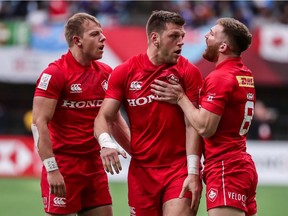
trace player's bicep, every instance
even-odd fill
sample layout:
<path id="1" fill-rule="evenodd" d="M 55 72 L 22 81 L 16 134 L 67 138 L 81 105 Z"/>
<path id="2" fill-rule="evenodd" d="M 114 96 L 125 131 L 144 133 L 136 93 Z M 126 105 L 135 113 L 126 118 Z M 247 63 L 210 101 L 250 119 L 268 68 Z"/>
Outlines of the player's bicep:
<path id="1" fill-rule="evenodd" d="M 220 121 L 221 120 L 221 116 L 209 111 L 202 107 L 200 110 L 200 114 L 199 118 L 203 120 L 201 121 L 204 121 L 203 128 L 205 128 L 205 130 L 204 134 L 201 135 L 206 138 L 213 136 L 217 129 Z"/>
<path id="2" fill-rule="evenodd" d="M 52 118 L 54 114 L 57 103 L 57 101 L 56 99 L 52 99 L 40 96 L 35 96 L 33 100 L 33 123 L 35 124 L 39 124 L 42 122 L 48 123 Z"/>

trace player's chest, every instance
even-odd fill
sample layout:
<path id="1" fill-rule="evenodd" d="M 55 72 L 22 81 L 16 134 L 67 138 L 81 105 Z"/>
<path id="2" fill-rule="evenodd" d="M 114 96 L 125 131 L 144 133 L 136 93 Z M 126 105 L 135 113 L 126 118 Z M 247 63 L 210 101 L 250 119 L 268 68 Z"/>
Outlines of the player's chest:
<path id="1" fill-rule="evenodd" d="M 136 99 L 142 97 L 148 97 L 152 95 L 151 88 L 151 84 L 153 84 L 156 79 L 159 80 L 166 82 L 169 82 L 169 80 L 173 80 L 179 83 L 182 78 L 181 75 L 177 69 L 171 68 L 172 69 L 167 69 L 145 72 L 146 71 L 137 70 L 130 74 L 128 77 L 126 84 L 126 88 L 125 90 L 127 98 L 132 98 Z"/>
<path id="2" fill-rule="evenodd" d="M 75 99 L 79 98 L 83 99 L 88 98 L 96 98 L 100 97 L 103 98 L 105 94 L 105 89 L 107 89 L 107 77 L 102 73 L 91 70 L 89 70 L 81 73 L 79 72 L 75 72 L 70 74 L 66 77 L 66 81 L 64 87 L 62 91 L 62 96 L 66 98 Z"/>

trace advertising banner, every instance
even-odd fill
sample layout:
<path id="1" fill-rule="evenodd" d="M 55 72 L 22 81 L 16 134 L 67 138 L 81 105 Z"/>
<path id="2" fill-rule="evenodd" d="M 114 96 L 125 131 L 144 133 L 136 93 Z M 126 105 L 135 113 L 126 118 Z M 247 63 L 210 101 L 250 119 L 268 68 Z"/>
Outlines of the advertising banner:
<path id="1" fill-rule="evenodd" d="M 258 172 L 259 184 L 288 185 L 288 141 L 249 141 L 247 146 L 247 150 L 252 156 L 256 166 Z"/>
<path id="2" fill-rule="evenodd" d="M 2 45 L 3 46 L 7 46 L 22 45 L 27 45 L 29 44 L 30 32 L 30 28 L 27 22 L 23 21 L 8 21 L 6 22 L 0 22 L 0 49 Z"/>
<path id="3" fill-rule="evenodd" d="M 34 145 L 32 136 L 0 136 L 0 177 L 19 177 L 26 176 L 39 177 L 41 172 L 42 164 Z M 288 141 L 248 141 L 247 146 L 248 151 L 252 156 L 257 168 L 259 180 L 259 184 L 264 185 L 288 185 Z M 120 160 L 122 165 L 122 171 L 118 174 L 112 175 L 108 174 L 109 180 L 114 181 L 127 181 L 127 176 L 130 160 L 130 156 L 126 159 L 120 156 Z"/>
<path id="4" fill-rule="evenodd" d="M 33 138 L 29 136 L 0 136 L 0 176 L 7 177 L 15 177 L 28 176 L 37 177 L 39 176 L 42 165 L 40 158 L 34 148 Z"/>

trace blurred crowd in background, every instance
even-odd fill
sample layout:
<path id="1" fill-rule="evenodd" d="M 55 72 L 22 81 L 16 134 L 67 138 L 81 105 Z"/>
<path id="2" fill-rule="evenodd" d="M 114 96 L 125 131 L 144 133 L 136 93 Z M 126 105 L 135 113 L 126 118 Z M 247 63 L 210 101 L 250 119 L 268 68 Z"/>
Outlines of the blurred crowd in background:
<path id="1" fill-rule="evenodd" d="M 97 17 L 100 21 L 103 27 L 124 26 L 144 26 L 151 11 L 160 9 L 180 12 L 186 21 L 186 28 L 195 28 L 214 24 L 216 19 L 220 17 L 233 17 L 245 23 L 251 30 L 263 25 L 277 23 L 286 25 L 288 22 L 288 1 L 274 1 L 270 0 L 262 1 L 258 0 L 248 1 L 183 1 L 179 0 L 171 1 L 110 1 L 102 0 L 94 1 L 90 0 L 84 1 L 4 1 L 0 0 L 0 21 L 11 20 L 23 20 L 32 25 L 38 25 L 50 23 L 59 24 L 64 24 L 72 14 L 78 12 L 86 12 Z M 262 88 L 262 96 L 266 101 L 259 100 L 256 105 L 256 111 L 248 138 L 253 139 L 267 140 L 280 139 L 288 140 L 288 124 L 286 123 L 288 119 L 287 110 L 283 115 L 273 103 L 274 96 L 272 95 L 280 91 L 286 91 L 288 87 L 276 90 Z M 26 104 L 24 114 L 21 109 L 21 104 L 28 103 L 24 98 L 32 98 L 34 90 L 34 85 L 23 86 L 19 85 L 0 83 L 0 90 L 7 89 L 23 89 L 21 95 L 14 101 L 10 105 L 14 107 L 19 107 L 18 111 L 10 115 L 6 113 L 10 112 L 0 99 L 0 134 L 30 134 L 31 112 L 27 107 L 31 107 L 33 104 Z M 17 94 L 13 96 L 13 90 L 10 91 L 11 97 L 17 97 Z M 0 33 L 0 42 L 2 37 Z M 4 84 L 6 87 L 1 88 Z M 7 85 L 13 86 L 8 88 Z M 268 105 L 264 103 L 268 101 Z M 287 101 L 282 102 L 287 104 Z"/>
<path id="2" fill-rule="evenodd" d="M 234 1 L 184 1 L 180 0 L 164 1 L 114 1 L 98 0 L 94 1 L 90 0 L 80 1 L 64 1 L 59 0 L 55 1 L 0 1 L 0 19 L 25 19 L 34 24 L 45 22 L 65 22 L 68 17 L 75 12 L 84 11 L 96 16 L 101 22 L 103 26 L 116 25 L 144 25 L 147 17 L 153 10 L 165 9 L 180 12 L 186 20 L 187 26 L 196 27 L 214 22 L 216 18 L 228 16 L 238 19 L 247 25 L 248 27 L 253 28 L 264 23 L 269 23 L 278 22 L 288 24 L 288 2 L 284 1 L 263 0 L 244 1 L 240 0 Z"/>

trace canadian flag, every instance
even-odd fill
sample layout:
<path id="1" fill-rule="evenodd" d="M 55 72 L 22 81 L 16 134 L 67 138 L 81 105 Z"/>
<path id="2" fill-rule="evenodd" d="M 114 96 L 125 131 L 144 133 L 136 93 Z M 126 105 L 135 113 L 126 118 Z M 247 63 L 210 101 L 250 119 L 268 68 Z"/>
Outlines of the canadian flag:
<path id="1" fill-rule="evenodd" d="M 272 24 L 270 25 L 263 25 L 260 30 L 259 34 L 260 40 L 259 53 L 262 58 L 271 61 L 282 63 L 288 63 L 288 27 L 287 25 L 279 24 Z"/>

